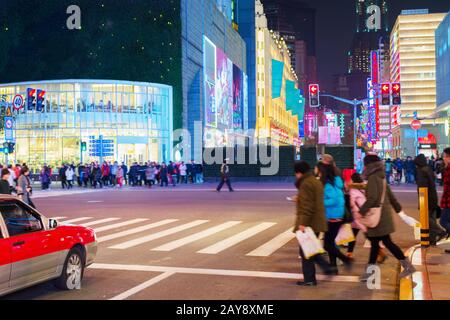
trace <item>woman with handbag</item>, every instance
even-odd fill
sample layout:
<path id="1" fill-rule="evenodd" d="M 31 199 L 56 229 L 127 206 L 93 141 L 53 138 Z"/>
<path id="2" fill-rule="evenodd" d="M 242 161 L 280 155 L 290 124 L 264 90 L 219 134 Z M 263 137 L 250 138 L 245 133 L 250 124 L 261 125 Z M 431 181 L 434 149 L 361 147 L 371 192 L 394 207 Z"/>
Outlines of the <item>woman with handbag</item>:
<path id="1" fill-rule="evenodd" d="M 335 241 L 341 227 L 344 223 L 345 213 L 344 183 L 341 177 L 339 177 L 333 165 L 325 163 L 321 161 L 316 165 L 316 175 L 318 176 L 324 187 L 324 203 L 328 229 L 325 233 L 324 244 L 324 248 L 328 253 L 331 267 L 334 271 L 334 274 L 338 274 L 337 263 L 337 257 L 348 267 L 352 264 L 353 260 L 343 254 L 336 245 Z"/>
<path id="2" fill-rule="evenodd" d="M 31 200 L 32 189 L 29 177 L 30 172 L 27 166 L 23 166 L 20 172 L 20 176 L 18 180 L 17 193 L 18 197 L 24 202 L 30 206 L 34 208 L 35 208 L 35 206 Z"/>
<path id="3" fill-rule="evenodd" d="M 369 262 L 366 270 L 359 280 L 365 283 L 372 274 L 368 272 L 376 263 L 380 247 L 379 242 L 381 241 L 385 246 L 400 262 L 404 270 L 400 273 L 400 278 L 407 277 L 416 271 L 413 265 L 405 256 L 403 252 L 392 240 L 390 234 L 395 233 L 395 228 L 392 213 L 392 206 L 405 222 L 413 220 L 404 213 L 401 206 L 391 191 L 386 180 L 386 174 L 385 167 L 381 159 L 376 155 L 367 155 L 364 160 L 364 166 L 363 178 L 367 180 L 366 199 L 365 203 L 360 207 L 360 213 L 362 216 L 361 222 L 367 227 L 367 236 L 371 244 Z"/>
<path id="4" fill-rule="evenodd" d="M 355 241 L 349 243 L 348 246 L 347 256 L 353 259 L 353 254 L 356 243 L 356 238 L 361 230 L 365 235 L 367 232 L 367 228 L 361 221 L 362 217 L 360 213 L 360 209 L 366 201 L 366 192 L 364 188 L 358 188 L 354 187 L 349 189 L 350 203 L 350 207 L 353 219 L 352 224 L 352 230 L 355 237 Z M 353 185 L 365 186 L 362 178 L 360 174 L 354 173 L 351 177 L 351 181 Z M 381 246 L 378 253 L 377 263 L 383 263 L 387 259 L 387 255 Z"/>

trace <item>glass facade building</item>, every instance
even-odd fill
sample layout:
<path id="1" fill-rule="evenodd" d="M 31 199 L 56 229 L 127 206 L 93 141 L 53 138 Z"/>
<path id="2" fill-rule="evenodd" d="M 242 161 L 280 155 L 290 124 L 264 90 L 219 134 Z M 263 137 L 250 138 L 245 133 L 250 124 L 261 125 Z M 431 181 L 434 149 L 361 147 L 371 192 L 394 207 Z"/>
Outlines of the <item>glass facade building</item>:
<path id="1" fill-rule="evenodd" d="M 112 146 L 100 154 L 104 160 L 131 162 L 160 161 L 170 161 L 172 152 L 173 100 L 171 86 L 151 83 L 108 80 L 52 80 L 4 84 L 0 84 L 0 98 L 3 107 L 10 107 L 13 99 L 18 94 L 26 97 L 24 107 L 18 111 L 13 111 L 14 121 L 15 154 L 10 155 L 10 160 L 26 163 L 31 166 L 39 166 L 45 163 L 54 166 L 63 162 L 72 163 L 100 161 L 99 150 L 93 150 L 94 140 L 102 138 L 111 142 Z M 45 90 L 43 106 L 36 108 L 33 97 L 27 97 L 29 89 Z M 86 142 L 86 150 L 82 150 L 82 142 Z"/>

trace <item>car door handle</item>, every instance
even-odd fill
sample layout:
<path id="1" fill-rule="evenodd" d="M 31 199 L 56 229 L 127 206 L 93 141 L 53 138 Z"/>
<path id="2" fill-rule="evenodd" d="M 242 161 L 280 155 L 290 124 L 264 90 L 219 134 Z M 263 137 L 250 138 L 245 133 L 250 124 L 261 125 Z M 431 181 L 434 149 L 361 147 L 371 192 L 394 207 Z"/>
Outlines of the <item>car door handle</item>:
<path id="1" fill-rule="evenodd" d="M 13 245 L 14 247 L 23 245 L 24 243 L 25 245 L 25 241 L 20 241 L 13 243 Z"/>

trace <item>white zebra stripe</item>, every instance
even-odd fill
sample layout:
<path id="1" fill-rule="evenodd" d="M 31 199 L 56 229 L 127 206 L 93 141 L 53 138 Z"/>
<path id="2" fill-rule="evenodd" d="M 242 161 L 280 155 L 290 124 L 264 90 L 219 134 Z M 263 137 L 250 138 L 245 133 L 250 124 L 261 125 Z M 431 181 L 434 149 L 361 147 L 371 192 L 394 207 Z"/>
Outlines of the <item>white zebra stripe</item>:
<path id="1" fill-rule="evenodd" d="M 236 225 L 241 223 L 243 221 L 230 221 L 219 225 L 200 232 L 194 234 L 178 240 L 173 241 L 153 249 L 151 251 L 170 251 L 178 248 L 201 239 L 205 238 L 214 234 L 230 228 Z"/>

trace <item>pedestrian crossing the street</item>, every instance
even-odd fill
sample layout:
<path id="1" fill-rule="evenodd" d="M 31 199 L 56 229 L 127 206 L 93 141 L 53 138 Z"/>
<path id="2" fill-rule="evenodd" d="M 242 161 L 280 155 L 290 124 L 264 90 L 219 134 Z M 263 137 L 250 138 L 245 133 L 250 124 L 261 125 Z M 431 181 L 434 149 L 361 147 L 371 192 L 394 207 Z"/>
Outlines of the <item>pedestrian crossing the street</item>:
<path id="1" fill-rule="evenodd" d="M 296 238 L 291 228 L 281 233 L 277 233 L 276 229 L 277 223 L 273 222 L 256 222 L 252 223 L 241 221 L 223 221 L 217 222 L 206 220 L 183 221 L 182 219 L 164 219 L 155 221 L 145 218 L 124 219 L 119 217 L 96 218 L 88 217 L 69 218 L 65 217 L 53 217 L 61 223 L 75 224 L 90 227 L 96 232 L 98 243 L 106 243 L 106 248 L 114 250 L 124 250 L 142 246 L 150 252 L 171 252 L 191 244 L 198 245 L 202 239 L 209 243 L 203 248 L 196 248 L 192 253 L 207 255 L 216 255 L 238 245 L 251 243 L 254 248 L 248 249 L 242 254 L 249 257 L 269 257 Z M 153 244 L 153 241 L 166 239 L 163 243 Z"/>

